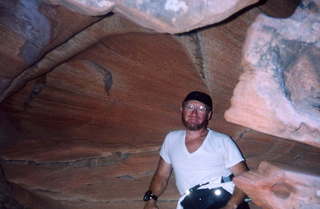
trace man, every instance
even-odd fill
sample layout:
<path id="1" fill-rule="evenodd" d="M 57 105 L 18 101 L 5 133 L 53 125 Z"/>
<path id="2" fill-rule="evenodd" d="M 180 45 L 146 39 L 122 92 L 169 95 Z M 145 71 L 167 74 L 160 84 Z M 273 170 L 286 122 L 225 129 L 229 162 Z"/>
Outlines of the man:
<path id="1" fill-rule="evenodd" d="M 232 180 L 232 175 L 236 176 L 248 170 L 241 154 L 234 142 L 227 136 L 207 128 L 208 123 L 212 116 L 212 101 L 210 96 L 202 92 L 194 91 L 187 95 L 182 104 L 181 110 L 182 114 L 182 121 L 186 130 L 181 130 L 170 132 L 166 137 L 162 145 L 160 152 L 160 158 L 157 169 L 154 175 L 148 190 L 143 198 L 146 202 L 144 209 L 158 209 L 156 202 L 158 198 L 164 191 L 166 187 L 172 171 L 174 171 L 177 187 L 181 196 L 178 202 L 177 209 L 213 209 L 217 208 L 230 209 L 240 209 L 249 208 L 247 204 L 243 202 L 245 194 L 233 185 Z"/>

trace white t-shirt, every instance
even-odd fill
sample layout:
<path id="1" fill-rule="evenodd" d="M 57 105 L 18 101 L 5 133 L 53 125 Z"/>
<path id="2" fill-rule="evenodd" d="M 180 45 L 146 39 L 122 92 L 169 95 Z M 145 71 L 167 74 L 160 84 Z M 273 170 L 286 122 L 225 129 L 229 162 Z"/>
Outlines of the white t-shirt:
<path id="1" fill-rule="evenodd" d="M 182 195 L 190 188 L 198 184 L 201 184 L 210 181 L 210 184 L 203 187 L 210 188 L 224 186 L 222 187 L 232 194 L 234 189 L 234 184 L 230 182 L 222 184 L 220 182 L 222 176 L 227 176 L 231 174 L 231 172 L 229 168 L 244 160 L 239 150 L 231 138 L 224 134 L 216 132 L 208 128 L 209 131 L 205 139 L 200 147 L 195 152 L 191 153 L 186 149 L 185 140 L 186 131 L 184 130 L 173 131 L 167 134 L 160 150 L 160 155 L 165 162 L 172 165 L 176 181 L 176 185 L 180 194 Z"/>

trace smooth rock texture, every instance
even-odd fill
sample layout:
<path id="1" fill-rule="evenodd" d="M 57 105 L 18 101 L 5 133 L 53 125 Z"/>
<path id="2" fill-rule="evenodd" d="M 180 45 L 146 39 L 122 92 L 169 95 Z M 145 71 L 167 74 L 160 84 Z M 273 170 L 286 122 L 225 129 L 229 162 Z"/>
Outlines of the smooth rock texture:
<path id="1" fill-rule="evenodd" d="M 238 124 L 269 134 L 281 137 L 295 140 L 315 146 L 320 147 L 320 101 L 319 97 L 320 93 L 320 65 L 319 61 L 320 49 L 320 1 L 303 1 L 295 13 L 290 18 L 284 19 L 276 19 L 261 15 L 256 19 L 254 24 L 250 27 L 244 48 L 243 67 L 245 71 L 241 76 L 239 82 L 234 90 L 234 94 L 231 100 L 231 107 L 225 114 L 226 120 Z"/>
<path id="2" fill-rule="evenodd" d="M 110 143 L 120 143 L 134 145 L 159 142 L 165 134 L 164 130 L 181 127 L 180 120 L 177 116 L 180 106 L 180 102 L 188 91 L 195 89 L 207 91 L 196 71 L 192 68 L 192 64 L 181 46 L 168 35 L 153 35 L 137 33 L 129 33 L 127 34 L 107 37 L 99 43 L 91 47 L 68 62 L 57 67 L 52 72 L 28 85 L 18 94 L 7 101 L 7 111 L 12 111 L 16 117 L 23 118 L 19 123 L 23 130 L 25 135 L 32 139 L 55 138 L 59 137 L 77 139 L 86 139 L 104 141 Z M 175 52 L 175 58 L 168 54 L 167 50 Z M 36 133 L 29 132 L 33 130 L 40 130 Z M 171 104 L 165 101 L 172 101 Z M 180 60 L 179 64 L 175 60 Z M 174 98 L 182 98 L 178 100 Z"/>
<path id="3" fill-rule="evenodd" d="M 26 208 L 22 205 L 15 199 L 14 198 L 13 190 L 10 184 L 6 179 L 3 171 L 1 167 L 0 168 L 0 207 L 3 209 L 22 209 Z"/>
<path id="4" fill-rule="evenodd" d="M 53 162 L 43 161 L 39 159 L 35 163 L 18 161 L 14 164 L 4 164 L 5 169 L 10 181 L 16 184 L 22 184 L 25 189 L 34 193 L 40 196 L 46 196 L 59 202 L 64 205 L 75 205 L 71 208 L 83 207 L 87 204 L 105 204 L 102 208 L 107 208 L 118 203 L 123 204 L 130 204 L 130 202 L 142 206 L 141 197 L 145 191 L 144 185 L 151 181 L 150 176 L 155 168 L 158 157 L 158 151 L 154 152 L 143 151 L 136 153 L 127 153 L 123 150 L 117 149 L 113 158 L 96 158 L 94 164 L 92 159 L 87 159 L 88 164 L 80 164 L 75 161 L 63 162 L 59 161 Z M 177 192 L 172 182 L 166 192 L 161 198 L 160 203 L 165 203 L 170 201 L 176 204 Z M 122 155 L 116 153 L 121 153 Z"/>
<path id="5" fill-rule="evenodd" d="M 15 123 L 12 117 L 9 116 L 11 115 L 7 113 L 1 109 L 0 110 L 0 145 L 2 148 L 7 147 L 18 141 L 22 137 L 17 128 L 14 124 Z"/>
<path id="6" fill-rule="evenodd" d="M 3 85 L 4 89 L 0 97 L 0 101 L 4 100 L 4 99 L 17 91 L 23 87 L 27 82 L 36 78 L 49 72 L 59 65 L 92 45 L 96 43 L 105 37 L 111 34 L 119 34 L 131 32 L 148 32 L 148 31 L 129 22 L 117 16 L 113 16 L 109 18 L 105 18 L 90 26 L 85 30 L 80 32 L 75 36 L 71 39 L 63 43 L 59 46 L 52 50 L 43 57 L 40 61 L 33 65 L 31 65 L 27 68 L 21 73 L 13 78 L 10 83 L 5 80 Z M 75 20 L 77 17 L 74 17 Z"/>
<path id="7" fill-rule="evenodd" d="M 35 63 L 43 55 L 68 39 L 68 38 L 99 19 L 100 18 L 86 16 L 74 13 L 61 6 L 55 6 L 49 5 L 40 1 L 28 0 L 14 0 L 10 1 L 0 1 L 0 33 L 1 31 L 0 41 L 2 46 L 0 49 L 0 65 L 1 69 L 0 76 L 0 93 L 7 88 L 11 80 L 21 73 L 29 66 Z M 68 26 L 68 30 L 64 29 Z"/>

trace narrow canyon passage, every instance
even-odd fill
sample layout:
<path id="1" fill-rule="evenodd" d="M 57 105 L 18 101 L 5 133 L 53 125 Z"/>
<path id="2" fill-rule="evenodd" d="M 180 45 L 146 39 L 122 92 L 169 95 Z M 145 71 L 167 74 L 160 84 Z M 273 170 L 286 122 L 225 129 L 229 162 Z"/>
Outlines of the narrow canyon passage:
<path id="1" fill-rule="evenodd" d="M 168 3 L 175 1 L 129 1 L 13 0 L 0 3 L 0 125 L 0 156 L 1 164 L 0 187 L 0 208 L 61 209 L 141 209 L 144 205 L 142 198 L 154 173 L 159 156 L 159 150 L 165 135 L 170 131 L 183 128 L 180 113 L 181 102 L 188 91 L 199 90 L 212 95 L 214 106 L 214 115 L 208 128 L 230 135 L 241 150 L 251 171 L 233 180 L 251 199 L 250 209 L 320 208 L 320 150 L 319 101 L 320 77 L 319 59 L 320 33 L 320 0 L 293 1 L 289 0 L 245 1 L 229 0 L 224 3 L 184 0 L 174 6 Z M 160 209 L 175 208 L 179 196 L 172 176 L 165 192 L 158 200 Z"/>

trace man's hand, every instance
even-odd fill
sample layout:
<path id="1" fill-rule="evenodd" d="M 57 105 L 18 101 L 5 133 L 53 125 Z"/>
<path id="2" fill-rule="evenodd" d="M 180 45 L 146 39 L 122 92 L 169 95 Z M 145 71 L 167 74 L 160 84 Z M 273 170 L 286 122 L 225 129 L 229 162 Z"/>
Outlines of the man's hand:
<path id="1" fill-rule="evenodd" d="M 144 209 L 159 209 L 159 207 L 157 205 L 155 200 L 151 200 L 147 201 L 144 207 Z"/>
<path id="2" fill-rule="evenodd" d="M 235 187 L 233 194 L 231 198 L 228 202 L 227 205 L 222 208 L 223 209 L 237 209 L 238 205 L 242 202 L 245 196 L 245 194 L 237 187 Z M 241 162 L 231 167 L 231 170 L 235 177 L 236 176 L 237 176 L 249 170 L 244 162 Z"/>
<path id="3" fill-rule="evenodd" d="M 169 178 L 170 178 L 172 172 L 172 168 L 171 164 L 166 163 L 160 156 L 157 169 L 153 177 L 150 185 L 148 190 L 153 191 L 151 192 L 157 196 L 160 196 L 164 191 L 167 186 Z M 151 199 L 147 201 L 144 207 L 144 209 L 159 209 L 159 208 L 156 203 L 156 200 L 152 199 Z"/>
<path id="4" fill-rule="evenodd" d="M 238 205 L 230 203 L 229 201 L 227 204 L 228 205 L 226 205 L 220 209 L 235 209 L 239 206 Z"/>

